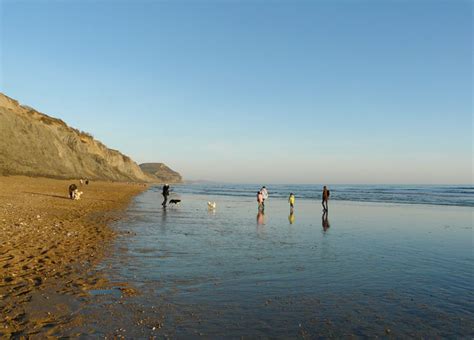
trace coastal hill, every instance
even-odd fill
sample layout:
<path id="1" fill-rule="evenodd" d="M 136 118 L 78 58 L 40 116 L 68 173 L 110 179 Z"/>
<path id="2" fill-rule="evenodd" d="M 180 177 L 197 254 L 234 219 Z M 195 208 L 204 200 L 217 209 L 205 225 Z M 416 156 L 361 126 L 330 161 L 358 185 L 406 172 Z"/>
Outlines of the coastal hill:
<path id="1" fill-rule="evenodd" d="M 139 165 L 142 171 L 154 177 L 155 181 L 162 183 L 168 182 L 171 183 L 181 183 L 182 179 L 181 175 L 177 172 L 171 169 L 163 163 L 144 163 Z"/>
<path id="2" fill-rule="evenodd" d="M 5 95 L 0 92 L 0 175 L 20 175 L 69 179 L 74 178 L 85 178 L 101 180 L 145 182 L 153 182 L 155 178 L 144 173 L 133 160 L 116 150 L 110 149 L 87 133 L 70 127 L 60 119 L 50 117 L 27 106 L 22 105 L 17 101 Z"/>

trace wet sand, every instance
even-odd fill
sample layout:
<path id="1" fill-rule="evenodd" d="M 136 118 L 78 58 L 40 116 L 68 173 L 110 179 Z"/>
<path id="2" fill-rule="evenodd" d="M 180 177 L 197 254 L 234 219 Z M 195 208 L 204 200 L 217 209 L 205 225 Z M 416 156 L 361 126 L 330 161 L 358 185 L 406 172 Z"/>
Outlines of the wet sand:
<path id="1" fill-rule="evenodd" d="M 136 296 L 122 298 L 118 289 L 97 290 L 80 313 L 84 318 L 81 326 L 73 328 L 67 334 L 113 338 L 258 338 L 292 339 L 297 338 L 472 338 L 474 321 L 472 282 L 472 208 L 401 204 L 329 201 L 329 215 L 324 218 L 319 200 L 298 200 L 292 217 L 286 198 L 270 198 L 266 205 L 264 216 L 259 215 L 254 197 L 183 194 L 185 187 L 175 187 L 171 198 L 182 199 L 181 205 L 162 209 L 157 203 L 161 188 L 153 187 L 136 197 L 127 209 L 127 218 L 113 224 L 114 229 L 123 232 L 124 236 L 116 238 L 114 249 L 99 266 L 112 284 L 126 282 L 140 291 Z M 208 210 L 207 201 L 217 201 L 216 210 Z"/>
<path id="2" fill-rule="evenodd" d="M 144 185 L 134 184 L 99 182 L 92 181 L 89 185 L 79 186 L 83 193 L 81 200 L 73 201 L 68 198 L 68 186 L 72 183 L 79 185 L 79 181 L 12 176 L 0 178 L 0 337 L 58 334 L 62 327 L 81 324 L 81 318 L 74 310 L 80 309 L 81 297 L 87 297 L 91 289 L 107 286 L 107 281 L 94 271 L 94 267 L 103 257 L 116 233 L 108 226 L 111 222 L 116 221 L 123 216 L 123 210 L 128 204 L 132 197 L 146 189 Z"/>

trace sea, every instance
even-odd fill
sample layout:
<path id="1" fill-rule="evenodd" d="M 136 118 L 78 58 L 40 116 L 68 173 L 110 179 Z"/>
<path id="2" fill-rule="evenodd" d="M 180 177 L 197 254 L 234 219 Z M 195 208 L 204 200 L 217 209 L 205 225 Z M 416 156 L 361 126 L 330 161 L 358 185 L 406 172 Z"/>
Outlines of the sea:
<path id="1" fill-rule="evenodd" d="M 328 185 L 331 194 L 329 199 L 336 200 L 362 202 L 393 203 L 420 204 L 464 206 L 474 207 L 474 185 L 339 185 Z M 262 186 L 253 184 L 219 184 L 190 184 L 176 187 L 175 193 L 183 193 L 216 196 L 232 196 L 249 197 L 256 194 Z M 281 184 L 266 186 L 273 198 L 287 198 L 289 193 L 293 193 L 300 199 L 320 200 L 322 192 L 323 185 L 308 184 L 288 185 Z"/>
<path id="2" fill-rule="evenodd" d="M 323 213 L 321 205 L 321 185 L 267 185 L 269 196 L 263 212 L 257 209 L 256 195 L 260 185 L 204 184 L 172 185 L 171 199 L 181 199 L 180 204 L 162 208 L 161 187 L 152 187 L 134 199 L 123 218 L 113 226 L 119 234 L 110 254 L 98 267 L 111 283 L 113 288 L 102 291 L 92 291 L 89 304 L 81 312 L 87 322 L 73 334 L 138 338 L 344 338 L 348 337 L 427 338 L 472 338 L 474 334 L 474 291 L 473 225 L 474 187 L 470 185 L 457 186 L 371 185 L 328 185 L 331 192 L 328 214 Z M 290 211 L 287 199 L 290 192 L 296 195 L 295 209 Z M 139 292 L 128 297 L 123 294 L 124 283 Z M 216 209 L 208 209 L 208 201 L 216 203 Z"/>

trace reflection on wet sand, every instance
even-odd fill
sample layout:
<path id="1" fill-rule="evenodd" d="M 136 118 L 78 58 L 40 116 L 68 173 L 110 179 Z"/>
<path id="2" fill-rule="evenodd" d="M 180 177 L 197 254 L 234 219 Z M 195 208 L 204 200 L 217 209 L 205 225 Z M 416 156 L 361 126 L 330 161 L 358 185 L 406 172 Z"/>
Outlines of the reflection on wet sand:
<path id="1" fill-rule="evenodd" d="M 295 222 L 295 217 L 294 212 L 295 211 L 291 210 L 289 215 L 288 218 L 289 223 L 292 224 Z"/>
<path id="2" fill-rule="evenodd" d="M 328 213 L 326 210 L 322 215 L 322 227 L 325 233 L 329 228 L 330 228 L 330 226 L 328 218 Z"/>
<path id="3" fill-rule="evenodd" d="M 166 222 L 167 218 L 167 211 L 165 207 L 162 211 L 161 218 L 161 219 L 163 226 Z"/>
<path id="4" fill-rule="evenodd" d="M 257 219 L 257 224 L 260 225 L 265 225 L 265 215 L 263 210 L 259 210 L 257 216 L 256 221 Z"/>
<path id="5" fill-rule="evenodd" d="M 264 211 L 259 209 L 256 219 L 257 225 L 256 232 L 257 230 L 257 236 L 260 238 L 265 238 L 265 216 Z"/>
<path id="6" fill-rule="evenodd" d="M 156 192 L 150 191 L 139 196 L 129 211 L 130 218 L 114 225 L 119 232 L 134 231 L 133 237 L 119 237 L 112 253 L 101 266 L 113 282 L 127 282 L 139 288 L 140 294 L 125 299 L 112 294 L 95 296 L 82 314 L 89 319 L 79 331 L 99 337 L 152 338 L 194 338 L 198 336 L 208 338 L 266 337 L 275 338 L 343 338 L 351 336 L 369 338 L 389 336 L 401 338 L 464 338 L 472 333 L 471 323 L 459 320 L 472 320 L 473 311 L 467 304 L 472 289 L 471 230 L 462 228 L 471 225 L 471 210 L 457 207 L 406 206 L 345 202 L 333 202 L 331 222 L 327 214 L 320 216 L 318 201 L 300 200 L 298 206 L 298 223 L 290 224 L 290 212 L 286 199 L 272 199 L 264 211 L 256 213 L 255 201 L 230 195 L 219 197 L 216 215 L 209 214 L 206 203 L 215 197 L 195 195 L 181 195 L 185 202 L 181 207 L 168 208 L 166 217 L 157 213 Z M 457 226 L 456 233 L 446 229 L 442 225 Z M 434 275 L 442 275 L 443 280 L 433 280 Z M 330 222 L 336 225 L 329 233 Z"/>

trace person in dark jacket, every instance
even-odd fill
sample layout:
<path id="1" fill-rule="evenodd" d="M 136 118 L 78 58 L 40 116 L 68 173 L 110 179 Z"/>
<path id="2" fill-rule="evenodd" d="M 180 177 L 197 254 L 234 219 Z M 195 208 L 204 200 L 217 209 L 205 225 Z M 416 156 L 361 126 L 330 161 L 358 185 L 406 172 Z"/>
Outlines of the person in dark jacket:
<path id="1" fill-rule="evenodd" d="M 164 198 L 162 205 L 164 207 L 166 207 L 169 194 L 170 194 L 170 186 L 167 184 L 163 185 L 162 194 Z"/>
<path id="2" fill-rule="evenodd" d="M 69 187 L 69 197 L 70 199 L 74 199 L 74 192 L 78 189 L 76 185 L 77 184 L 71 184 Z"/>

